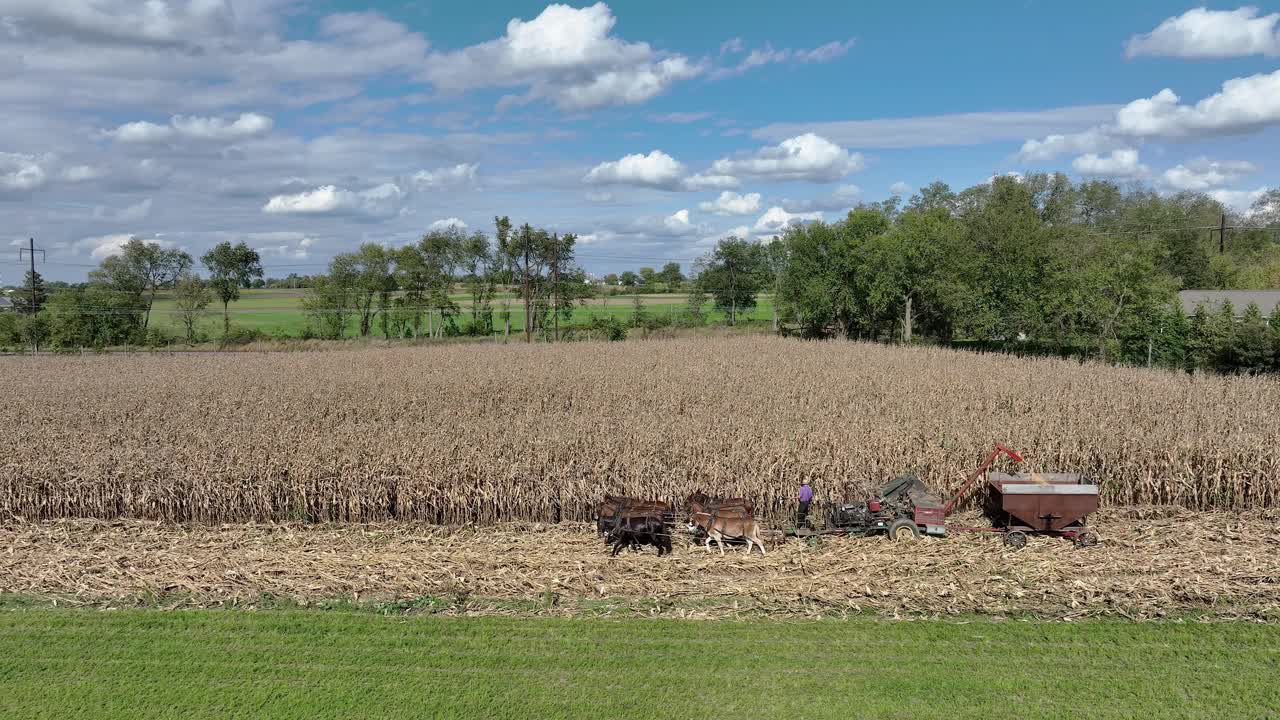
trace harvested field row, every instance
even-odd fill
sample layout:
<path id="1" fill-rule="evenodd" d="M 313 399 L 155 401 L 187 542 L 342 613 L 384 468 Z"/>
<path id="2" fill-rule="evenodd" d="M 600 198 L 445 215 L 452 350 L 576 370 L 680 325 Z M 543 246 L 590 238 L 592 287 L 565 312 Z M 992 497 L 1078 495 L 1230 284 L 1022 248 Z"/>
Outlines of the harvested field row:
<path id="1" fill-rule="evenodd" d="M 370 522 L 396 518 L 442 524 L 585 521 L 592 501 L 606 492 L 678 500 L 694 490 L 753 498 L 766 518 L 791 511 L 799 482 L 812 479 L 819 500 L 857 498 L 902 471 L 914 471 L 945 497 L 996 441 L 1023 452 L 1032 469 L 1083 472 L 1101 480 L 1104 504 L 1169 504 L 1202 509 L 1275 507 L 1280 499 L 1280 386 L 1276 379 L 1198 376 L 941 350 L 753 337 L 607 344 L 468 346 L 270 355 L 0 359 L 0 516 L 33 519 L 79 517 L 214 521 Z"/>
<path id="2" fill-rule="evenodd" d="M 416 606 L 478 612 L 508 612 L 521 603 L 540 612 L 576 614 L 598 601 L 641 610 L 660 608 L 687 616 L 720 616 L 746 612 L 787 615 L 1027 613 L 1052 617 L 1114 615 L 1138 618 L 1185 616 L 1280 619 L 1280 514 L 1113 511 L 1101 512 L 1096 528 L 1104 539 L 1100 546 L 1081 551 L 1061 539 L 1036 538 L 1022 551 L 1008 551 L 995 536 L 961 533 L 904 547 L 882 539 L 826 539 L 816 548 L 796 540 L 773 546 L 766 557 L 735 551 L 724 557 L 678 541 L 675 555 L 661 559 L 651 553 L 608 556 L 601 540 L 581 525 L 508 525 L 464 531 L 402 522 L 360 526 L 270 525 L 181 526 L 148 522 L 70 521 L 8 525 L 0 529 L 0 591 L 90 603 L 161 603 L 175 606 L 261 603 L 264 595 L 305 604 L 334 599 L 373 602 L 437 599 Z"/>

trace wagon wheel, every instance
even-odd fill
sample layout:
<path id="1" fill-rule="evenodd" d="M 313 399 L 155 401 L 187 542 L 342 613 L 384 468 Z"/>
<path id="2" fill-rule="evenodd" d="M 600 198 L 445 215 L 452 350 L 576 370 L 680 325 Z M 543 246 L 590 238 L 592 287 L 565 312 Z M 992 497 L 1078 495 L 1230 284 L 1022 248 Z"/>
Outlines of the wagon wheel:
<path id="1" fill-rule="evenodd" d="M 890 539 L 896 542 L 903 542 L 915 540 L 919 537 L 919 532 L 918 528 L 913 520 L 902 518 L 891 524 L 888 530 L 888 535 Z"/>
<path id="2" fill-rule="evenodd" d="M 1081 530 L 1074 538 L 1075 545 L 1079 548 L 1094 547 L 1098 542 L 1098 538 L 1097 534 L 1090 530 Z"/>
<path id="3" fill-rule="evenodd" d="M 1003 540 L 1005 545 L 1013 549 L 1020 549 L 1026 546 L 1028 540 L 1025 532 L 1017 530 L 1012 530 L 1005 533 Z"/>

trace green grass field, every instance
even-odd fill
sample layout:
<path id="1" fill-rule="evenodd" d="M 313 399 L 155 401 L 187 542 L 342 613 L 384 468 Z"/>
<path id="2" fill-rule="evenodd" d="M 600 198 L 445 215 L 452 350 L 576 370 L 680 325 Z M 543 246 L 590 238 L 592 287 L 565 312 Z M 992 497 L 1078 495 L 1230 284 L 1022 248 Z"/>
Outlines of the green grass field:
<path id="1" fill-rule="evenodd" d="M 230 305 L 231 323 L 237 328 L 252 329 L 279 336 L 301 336 L 308 322 L 302 306 L 304 291 L 284 289 L 242 290 L 242 298 Z M 623 295 L 607 298 L 607 305 L 597 298 L 575 308 L 572 323 L 582 324 L 590 322 L 593 316 L 608 315 L 627 321 L 633 316 L 632 296 Z M 180 336 L 184 333 L 173 299 L 161 294 L 153 306 L 153 324 L 174 336 Z M 641 296 L 647 313 L 654 317 L 685 310 L 686 296 L 681 294 Z M 222 335 L 222 305 L 215 300 L 209 307 L 201 327 L 208 337 L 216 339 Z M 771 298 L 762 296 L 753 310 L 745 315 L 745 320 L 770 320 L 772 312 Z M 523 331 L 523 308 L 518 298 L 507 295 L 499 297 L 512 297 L 510 304 L 512 332 Z M 724 314 L 716 311 L 709 302 L 704 308 L 709 323 L 724 322 Z M 470 295 L 456 294 L 450 297 L 462 307 L 463 315 L 469 317 Z M 501 298 L 493 303 L 496 327 L 501 331 L 503 304 Z M 358 333 L 358 320 L 353 318 L 350 327 L 350 336 Z M 375 320 L 375 330 L 380 327 Z"/>
<path id="2" fill-rule="evenodd" d="M 1050 623 L 978 620 L 967 624 L 933 621 L 714 621 L 398 616 L 344 610 L 184 611 L 22 608 L 0 611 L 0 717 L 15 720 L 31 718 L 483 718 L 913 718 L 1259 718 L 1280 716 L 1280 628 L 1274 625 L 1110 622 Z"/>

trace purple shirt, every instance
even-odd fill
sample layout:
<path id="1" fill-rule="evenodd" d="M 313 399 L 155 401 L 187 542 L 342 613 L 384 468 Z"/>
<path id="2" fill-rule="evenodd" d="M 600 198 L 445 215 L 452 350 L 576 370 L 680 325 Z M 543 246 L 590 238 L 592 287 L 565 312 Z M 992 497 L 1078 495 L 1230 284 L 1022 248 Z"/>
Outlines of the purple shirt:
<path id="1" fill-rule="evenodd" d="M 803 484 L 800 490 L 799 499 L 800 502 L 810 502 L 813 496 L 813 492 L 811 488 L 808 484 Z"/>

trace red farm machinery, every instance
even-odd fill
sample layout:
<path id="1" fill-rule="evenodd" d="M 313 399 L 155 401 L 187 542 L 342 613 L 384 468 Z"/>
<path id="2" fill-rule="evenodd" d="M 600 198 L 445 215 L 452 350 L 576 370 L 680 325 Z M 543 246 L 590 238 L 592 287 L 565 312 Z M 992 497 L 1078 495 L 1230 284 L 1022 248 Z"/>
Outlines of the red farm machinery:
<path id="1" fill-rule="evenodd" d="M 953 498 L 945 504 L 929 492 L 923 482 L 913 474 L 902 475 L 880 488 L 874 496 L 861 503 L 841 505 L 833 508 L 826 527 L 821 529 L 796 528 L 795 535 L 802 537 L 826 534 L 853 535 L 885 534 L 893 541 L 910 541 L 925 535 L 944 536 L 950 531 L 990 532 L 1002 534 L 1005 545 L 1016 549 L 1026 545 L 1028 536 L 1034 534 L 1055 536 L 1072 540 L 1079 548 L 1097 544 L 1097 534 L 1085 528 L 1085 519 L 1098 508 L 1098 485 L 1087 481 L 1082 475 L 1070 473 L 989 473 L 991 466 L 1003 455 L 1016 462 L 1023 462 L 1021 455 L 998 443 L 978 468 L 968 476 Z M 992 527 L 976 527 L 948 524 L 947 518 L 984 478 L 987 492 L 983 507 Z"/>

